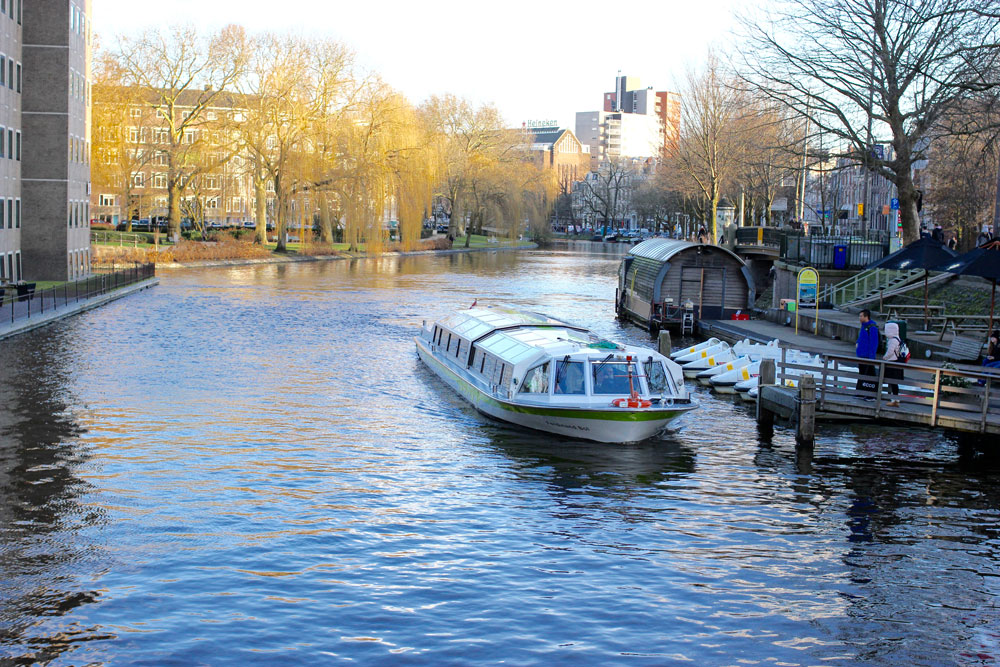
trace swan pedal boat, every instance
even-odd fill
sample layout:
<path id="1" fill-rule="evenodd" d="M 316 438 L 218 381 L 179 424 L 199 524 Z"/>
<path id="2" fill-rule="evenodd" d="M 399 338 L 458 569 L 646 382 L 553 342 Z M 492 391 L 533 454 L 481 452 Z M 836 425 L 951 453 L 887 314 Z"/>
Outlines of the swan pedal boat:
<path id="1" fill-rule="evenodd" d="M 429 326 L 425 323 L 414 340 L 419 359 L 448 385 L 481 412 L 496 419 L 544 432 L 607 443 L 641 442 L 657 434 L 674 418 L 697 407 L 685 386 L 681 366 L 649 348 L 623 345 L 604 340 L 590 331 L 544 315 L 503 307 L 475 307 L 455 313 Z"/>

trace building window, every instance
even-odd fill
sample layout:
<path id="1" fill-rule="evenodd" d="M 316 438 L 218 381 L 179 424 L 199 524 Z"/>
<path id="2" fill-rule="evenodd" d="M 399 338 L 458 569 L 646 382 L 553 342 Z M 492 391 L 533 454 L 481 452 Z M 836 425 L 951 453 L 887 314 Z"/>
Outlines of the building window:
<path id="1" fill-rule="evenodd" d="M 154 175 L 153 180 L 153 188 L 166 189 L 166 174 L 159 172 Z"/>
<path id="2" fill-rule="evenodd" d="M 106 207 L 110 207 L 114 206 L 115 197 L 112 195 L 104 194 L 100 194 L 98 200 L 99 198 L 99 206 Z"/>
<path id="3" fill-rule="evenodd" d="M 19 162 L 21 159 L 21 138 L 22 136 L 20 131 L 17 131 L 16 136 L 16 158 Z"/>
<path id="4" fill-rule="evenodd" d="M 6 218 L 7 222 L 6 225 L 8 229 L 14 228 L 14 198 L 6 199 Z"/>
<path id="5" fill-rule="evenodd" d="M 21 200 L 19 197 L 15 202 L 15 227 L 19 229 L 21 228 Z"/>
<path id="6" fill-rule="evenodd" d="M 16 260 L 16 280 L 22 280 L 22 272 L 21 251 L 17 251 L 15 254 Z"/>
<path id="7" fill-rule="evenodd" d="M 0 85 L 6 85 L 6 65 L 7 59 L 5 55 L 0 54 Z"/>
<path id="8" fill-rule="evenodd" d="M 140 188 L 144 188 L 144 174 L 141 172 L 134 172 L 132 175 L 132 182 L 134 187 Z"/>
<path id="9" fill-rule="evenodd" d="M 19 62 L 16 67 L 16 90 L 19 94 L 21 92 L 22 76 L 22 64 Z"/>
<path id="10" fill-rule="evenodd" d="M 0 125 L 0 158 L 5 157 L 6 149 L 5 145 L 6 145 L 5 139 L 6 133 L 4 128 Z"/>
<path id="11" fill-rule="evenodd" d="M 140 118 L 142 113 L 141 109 L 136 107 L 134 107 L 130 109 L 130 116 L 133 118 Z"/>
<path id="12" fill-rule="evenodd" d="M 14 72 L 15 66 L 15 62 L 12 58 L 8 58 L 7 77 L 7 83 L 9 88 L 13 90 L 15 85 L 15 77 Z"/>

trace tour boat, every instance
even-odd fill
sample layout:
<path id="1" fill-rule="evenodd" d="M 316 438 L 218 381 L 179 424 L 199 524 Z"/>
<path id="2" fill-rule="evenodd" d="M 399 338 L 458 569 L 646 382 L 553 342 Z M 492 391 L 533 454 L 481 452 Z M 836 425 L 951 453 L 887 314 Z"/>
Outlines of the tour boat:
<path id="1" fill-rule="evenodd" d="M 622 345 L 602 339 L 586 329 L 542 315 L 503 307 L 475 307 L 458 311 L 428 327 L 426 321 L 415 341 L 419 358 L 444 381 L 482 413 L 507 422 L 545 432 L 606 443 L 640 442 L 657 434 L 670 420 L 696 407 L 684 385 L 684 376 L 678 364 L 648 348 Z"/>

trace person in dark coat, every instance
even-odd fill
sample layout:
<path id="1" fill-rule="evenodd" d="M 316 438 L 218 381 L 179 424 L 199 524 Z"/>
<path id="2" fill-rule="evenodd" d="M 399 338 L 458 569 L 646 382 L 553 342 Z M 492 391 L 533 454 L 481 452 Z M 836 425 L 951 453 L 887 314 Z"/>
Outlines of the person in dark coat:
<path id="1" fill-rule="evenodd" d="M 987 353 L 983 361 L 983 366 L 991 368 L 1000 368 L 1000 330 L 995 330 L 990 335 Z"/>
<path id="2" fill-rule="evenodd" d="M 856 345 L 856 356 L 861 359 L 877 359 L 879 339 L 879 332 L 877 324 L 871 318 L 871 312 L 867 309 L 860 311 L 859 318 L 861 325 Z M 877 390 L 875 381 L 860 377 L 857 384 L 857 390 L 864 392 L 873 392 Z M 868 376 L 875 376 L 875 366 L 867 364 L 859 364 L 859 373 Z M 873 400 L 867 397 L 866 400 Z"/>

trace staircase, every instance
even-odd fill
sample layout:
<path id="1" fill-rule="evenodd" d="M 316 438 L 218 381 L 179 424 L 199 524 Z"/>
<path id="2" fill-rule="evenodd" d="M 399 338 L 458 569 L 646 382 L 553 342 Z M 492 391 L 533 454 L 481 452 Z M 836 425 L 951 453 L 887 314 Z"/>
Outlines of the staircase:
<path id="1" fill-rule="evenodd" d="M 922 286 L 924 270 L 901 271 L 880 269 L 872 269 L 858 274 L 838 284 L 823 288 L 818 295 L 819 300 L 832 303 L 834 307 L 840 308 L 860 305 L 879 298 L 893 296 L 906 292 L 916 287 L 918 281 Z M 951 277 L 950 274 L 941 274 L 932 278 L 929 282 L 939 282 L 943 278 Z"/>

